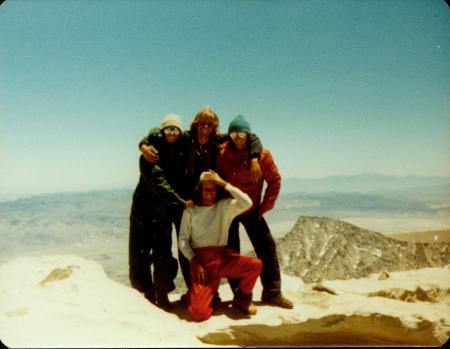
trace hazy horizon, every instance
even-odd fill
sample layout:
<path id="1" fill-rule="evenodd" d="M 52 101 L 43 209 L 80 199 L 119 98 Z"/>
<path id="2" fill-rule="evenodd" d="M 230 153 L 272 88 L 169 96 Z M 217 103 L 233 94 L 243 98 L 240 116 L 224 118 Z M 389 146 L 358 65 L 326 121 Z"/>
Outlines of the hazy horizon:
<path id="1" fill-rule="evenodd" d="M 121 186 L 109 187 L 95 186 L 97 187 L 89 187 L 74 189 L 67 189 L 43 191 L 29 191 L 25 190 L 7 191 L 0 189 L 0 202 L 2 201 L 2 197 L 18 197 L 34 196 L 58 194 L 77 194 L 100 191 L 119 190 L 134 190 L 137 184 L 137 180 L 136 183 Z M 317 181 L 335 178 L 348 178 L 348 179 L 365 176 L 372 177 L 372 176 L 379 177 L 383 177 L 401 179 L 413 178 L 434 179 L 444 179 L 450 181 L 450 176 L 430 176 L 404 175 L 398 176 L 379 173 L 357 173 L 359 174 L 347 175 L 333 175 L 317 177 L 304 177 L 298 176 L 286 178 L 282 175 L 282 190 L 283 188 L 283 183 L 293 180 L 306 180 Z"/>

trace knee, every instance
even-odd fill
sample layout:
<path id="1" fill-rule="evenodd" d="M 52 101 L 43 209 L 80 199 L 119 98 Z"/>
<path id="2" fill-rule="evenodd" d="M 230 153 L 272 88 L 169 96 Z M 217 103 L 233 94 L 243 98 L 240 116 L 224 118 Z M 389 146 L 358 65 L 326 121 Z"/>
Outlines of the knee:
<path id="1" fill-rule="evenodd" d="M 260 259 L 256 258 L 252 258 L 251 265 L 253 270 L 259 274 L 262 271 L 263 263 Z"/>

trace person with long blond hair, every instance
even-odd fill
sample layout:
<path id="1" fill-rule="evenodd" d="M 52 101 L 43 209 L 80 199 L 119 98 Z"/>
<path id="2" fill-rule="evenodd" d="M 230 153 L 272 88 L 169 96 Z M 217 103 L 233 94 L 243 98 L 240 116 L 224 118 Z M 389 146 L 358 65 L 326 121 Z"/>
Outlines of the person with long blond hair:
<path id="1" fill-rule="evenodd" d="M 189 130 L 185 131 L 181 136 L 183 144 L 183 155 L 179 162 L 176 170 L 166 174 L 176 179 L 177 186 L 176 191 L 184 200 L 192 200 L 193 194 L 202 172 L 212 169 L 216 170 L 216 159 L 219 152 L 220 145 L 228 139 L 228 135 L 224 135 L 219 132 L 219 118 L 215 111 L 208 105 L 199 111 L 194 117 L 191 123 Z M 154 146 L 158 141 L 160 132 L 158 129 L 152 129 L 148 135 L 141 140 L 139 147 L 143 157 L 150 163 L 157 163 L 162 155 L 158 151 Z M 261 176 L 261 171 L 259 165 L 259 157 L 262 149 L 262 145 L 257 135 L 253 133 L 249 135 L 249 153 L 250 169 L 253 180 L 258 181 Z M 179 250 L 178 257 L 183 277 L 188 288 L 190 287 L 190 263 Z M 181 218 L 181 214 L 177 214 L 173 218 L 178 237 Z M 220 298 L 216 297 L 215 303 L 220 302 Z"/>

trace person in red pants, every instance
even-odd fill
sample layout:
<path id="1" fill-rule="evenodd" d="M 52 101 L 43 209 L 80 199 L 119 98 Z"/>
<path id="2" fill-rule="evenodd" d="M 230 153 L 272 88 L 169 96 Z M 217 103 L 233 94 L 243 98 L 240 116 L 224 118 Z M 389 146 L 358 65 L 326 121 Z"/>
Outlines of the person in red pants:
<path id="1" fill-rule="evenodd" d="M 194 197 L 195 206 L 184 210 L 180 226 L 179 247 L 184 256 L 190 261 L 191 271 L 191 286 L 189 290 L 189 297 L 188 312 L 193 319 L 197 321 L 207 320 L 213 314 L 212 300 L 219 287 L 221 278 L 234 278 L 240 280 L 232 304 L 235 309 L 247 315 L 256 315 L 256 309 L 252 303 L 252 291 L 262 269 L 262 262 L 257 258 L 241 255 L 227 246 L 229 228 L 234 218 L 248 209 L 252 206 L 252 201 L 249 196 L 237 188 L 226 182 L 214 171 L 210 170 L 201 174 L 197 197 Z M 223 194 L 223 189 L 229 193 L 231 197 L 221 199 Z"/>

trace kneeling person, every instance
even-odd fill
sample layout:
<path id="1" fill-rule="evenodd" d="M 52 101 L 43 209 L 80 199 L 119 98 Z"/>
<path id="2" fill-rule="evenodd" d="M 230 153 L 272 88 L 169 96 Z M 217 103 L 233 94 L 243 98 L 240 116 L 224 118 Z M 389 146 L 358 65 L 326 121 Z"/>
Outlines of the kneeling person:
<path id="1" fill-rule="evenodd" d="M 239 284 L 233 300 L 233 307 L 248 315 L 256 314 L 256 309 L 252 304 L 252 291 L 262 269 L 262 262 L 257 258 L 240 255 L 233 250 L 227 247 L 229 228 L 234 218 L 248 209 L 253 205 L 249 196 L 237 188 L 226 182 L 216 173 L 210 170 L 201 174 L 200 179 L 200 197 L 193 201 L 197 204 L 192 208 L 186 208 L 183 213 L 180 229 L 179 248 L 184 255 L 191 262 L 191 286 L 189 292 L 189 299 L 188 312 L 195 321 L 202 321 L 208 319 L 213 314 L 212 301 L 219 286 L 221 278 L 232 278 L 239 279 Z M 232 197 L 219 200 L 218 186 L 224 188 Z"/>

